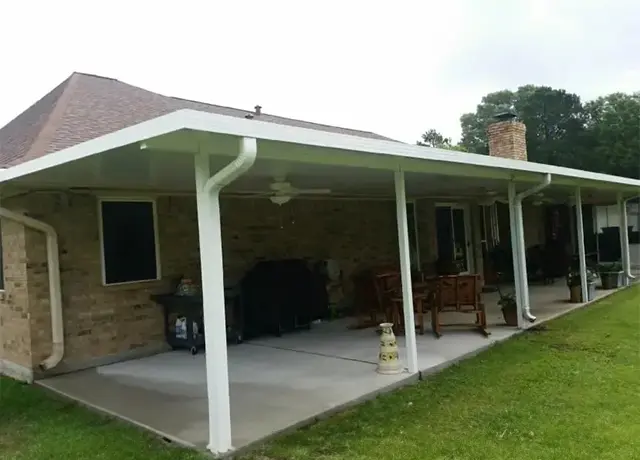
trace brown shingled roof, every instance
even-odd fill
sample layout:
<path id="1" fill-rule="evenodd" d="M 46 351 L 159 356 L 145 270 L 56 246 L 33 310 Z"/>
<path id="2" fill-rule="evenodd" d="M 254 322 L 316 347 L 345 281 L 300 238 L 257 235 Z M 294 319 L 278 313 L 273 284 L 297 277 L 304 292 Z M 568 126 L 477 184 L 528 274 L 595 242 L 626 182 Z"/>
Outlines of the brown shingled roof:
<path id="1" fill-rule="evenodd" d="M 243 118 L 249 111 L 164 96 L 109 78 L 74 72 L 70 77 L 0 130 L 0 166 L 10 166 L 36 158 L 180 109 L 190 109 Z M 262 121 L 381 140 L 392 140 L 370 132 L 349 129 L 281 117 L 263 113 L 256 117 Z"/>

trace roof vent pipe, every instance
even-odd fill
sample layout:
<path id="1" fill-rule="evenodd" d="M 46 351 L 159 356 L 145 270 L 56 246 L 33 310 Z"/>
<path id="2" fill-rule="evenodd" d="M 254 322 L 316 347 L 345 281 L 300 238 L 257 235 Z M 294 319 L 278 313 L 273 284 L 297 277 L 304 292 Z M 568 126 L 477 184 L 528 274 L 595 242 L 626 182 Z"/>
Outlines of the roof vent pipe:
<path id="1" fill-rule="evenodd" d="M 261 109 L 263 108 L 259 105 L 257 105 L 253 108 L 255 108 L 255 114 L 256 116 L 260 116 L 262 114 Z"/>

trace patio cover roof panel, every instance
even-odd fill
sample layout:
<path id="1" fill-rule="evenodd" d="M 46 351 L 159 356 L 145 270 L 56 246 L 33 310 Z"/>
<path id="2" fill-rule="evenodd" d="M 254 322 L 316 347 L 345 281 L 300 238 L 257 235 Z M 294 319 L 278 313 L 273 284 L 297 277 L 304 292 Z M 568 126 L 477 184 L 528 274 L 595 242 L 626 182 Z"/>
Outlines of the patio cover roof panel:
<path id="1" fill-rule="evenodd" d="M 17 192 L 28 190 L 90 189 L 101 193 L 127 196 L 133 192 L 150 194 L 195 193 L 193 156 L 182 152 L 142 149 L 136 143 L 127 146 L 59 165 L 11 180 L 5 185 L 6 195 L 11 195 L 10 188 L 15 188 Z M 387 169 L 321 164 L 259 157 L 251 169 L 223 190 L 224 194 L 245 196 L 257 192 L 266 192 L 274 180 L 285 179 L 298 188 L 329 188 L 333 197 L 359 197 L 392 199 L 395 195 L 393 172 Z M 444 201 L 486 201 L 494 197 L 502 201 L 506 200 L 508 177 L 499 179 L 486 177 L 462 177 L 443 174 L 407 172 L 405 181 L 409 198 L 432 198 Z M 553 184 L 544 193 L 545 198 L 553 199 L 555 203 L 567 203 L 575 191 L 575 187 Z M 585 202 L 615 203 L 616 191 L 584 188 L 583 195 Z M 219 154 L 211 156 L 212 169 L 218 170 L 225 166 L 233 157 Z M 522 191 L 531 186 L 528 182 L 518 183 L 517 190 Z"/>
<path id="2" fill-rule="evenodd" d="M 622 192 L 629 195 L 640 192 L 640 181 L 631 179 L 553 166 L 431 148 L 306 129 L 189 110 L 181 110 L 13 167 L 0 173 L 0 182 L 20 184 L 41 185 L 63 181 L 68 186 L 83 186 L 80 182 L 92 177 L 105 187 L 130 187 L 135 184 L 171 188 L 192 180 L 192 156 L 183 154 L 205 151 L 215 154 L 214 162 L 222 166 L 237 152 L 237 138 L 244 136 L 258 138 L 258 158 L 262 161 L 276 160 L 300 171 L 290 172 L 305 175 L 303 164 L 310 165 L 309 174 L 318 174 L 326 166 L 328 175 L 335 176 L 339 167 L 358 168 L 358 176 L 365 176 L 364 170 L 383 170 L 388 172 L 400 168 L 410 173 L 419 173 L 431 176 L 452 176 L 473 186 L 487 186 L 514 178 L 519 181 L 531 183 L 539 181 L 544 173 L 552 173 L 554 186 L 568 187 L 567 192 L 577 185 L 597 191 Z M 251 175 L 274 174 L 257 164 Z M 352 171 L 345 179 L 358 183 Z M 140 150 L 140 142 L 146 143 L 147 151 Z"/>

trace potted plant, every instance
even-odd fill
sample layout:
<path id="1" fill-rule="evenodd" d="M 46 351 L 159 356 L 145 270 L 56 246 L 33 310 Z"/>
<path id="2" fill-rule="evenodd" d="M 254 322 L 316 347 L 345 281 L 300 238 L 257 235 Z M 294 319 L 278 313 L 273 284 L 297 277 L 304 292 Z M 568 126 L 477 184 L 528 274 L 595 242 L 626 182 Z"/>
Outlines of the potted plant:
<path id="1" fill-rule="evenodd" d="M 515 295 L 511 293 L 504 294 L 500 292 L 500 298 L 498 304 L 501 308 L 503 315 L 505 321 L 508 326 L 518 326 L 518 322 L 517 305 Z"/>
<path id="2" fill-rule="evenodd" d="M 570 290 L 570 303 L 579 303 L 591 301 L 595 298 L 595 285 L 597 277 L 595 272 L 588 267 L 586 271 L 588 291 L 586 294 L 586 300 L 582 292 L 580 271 L 575 269 L 571 270 L 567 276 L 567 284 Z"/>
<path id="3" fill-rule="evenodd" d="M 622 269 L 622 264 L 619 262 L 612 263 L 605 263 L 599 265 L 598 270 L 602 284 L 602 288 L 608 290 L 619 288 L 623 283 L 623 279 L 624 273 Z"/>

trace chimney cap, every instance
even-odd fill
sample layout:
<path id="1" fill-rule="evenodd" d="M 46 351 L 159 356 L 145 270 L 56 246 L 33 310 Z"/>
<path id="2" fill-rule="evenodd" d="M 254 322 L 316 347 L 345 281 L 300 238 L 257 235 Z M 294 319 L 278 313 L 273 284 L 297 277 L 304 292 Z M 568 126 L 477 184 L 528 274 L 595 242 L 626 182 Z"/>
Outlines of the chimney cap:
<path id="1" fill-rule="evenodd" d="M 511 107 L 511 108 L 502 109 L 495 114 L 494 117 L 497 121 L 512 121 L 516 119 L 517 118 L 517 114 L 515 110 Z"/>

